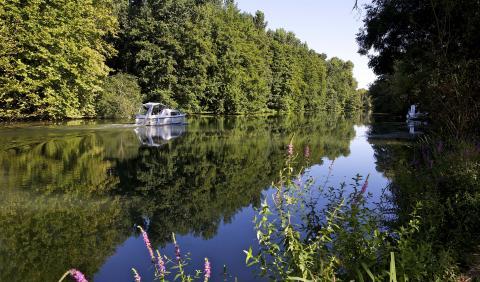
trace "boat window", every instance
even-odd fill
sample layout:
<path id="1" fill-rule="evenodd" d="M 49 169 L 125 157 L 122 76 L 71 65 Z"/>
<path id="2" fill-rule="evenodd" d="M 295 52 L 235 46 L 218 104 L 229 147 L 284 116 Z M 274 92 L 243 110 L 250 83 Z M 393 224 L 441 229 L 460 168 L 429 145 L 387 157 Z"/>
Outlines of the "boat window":
<path id="1" fill-rule="evenodd" d="M 173 110 L 170 114 L 171 116 L 175 116 L 179 115 L 179 112 L 175 112 Z"/>
<path id="2" fill-rule="evenodd" d="M 142 115 L 146 115 L 148 109 L 142 106 L 142 107 L 139 108 L 138 113 L 138 114 Z"/>
<path id="3" fill-rule="evenodd" d="M 158 106 L 154 106 L 153 108 L 152 115 L 160 115 L 160 114 L 162 110 L 162 108 Z"/>

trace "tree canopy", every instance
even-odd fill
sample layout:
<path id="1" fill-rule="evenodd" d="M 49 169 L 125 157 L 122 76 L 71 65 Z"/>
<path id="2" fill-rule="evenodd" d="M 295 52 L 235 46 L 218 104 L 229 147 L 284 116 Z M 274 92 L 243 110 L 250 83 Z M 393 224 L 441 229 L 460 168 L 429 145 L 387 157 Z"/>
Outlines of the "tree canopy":
<path id="1" fill-rule="evenodd" d="M 252 113 L 282 111 L 300 111 L 324 109 L 338 110 L 361 107 L 352 73 L 353 64 L 336 59 L 327 60 L 325 55 L 316 53 L 292 33 L 282 29 L 268 31 L 265 16 L 260 10 L 253 15 L 240 11 L 233 1 L 206 0 L 84 1 L 63 0 L 61 5 L 43 0 L 26 2 L 9 0 L 0 2 L 0 106 L 2 119 L 20 119 L 24 118 L 53 119 L 104 116 L 121 108 L 117 106 L 109 108 L 112 81 L 107 76 L 122 73 L 136 77 L 120 77 L 129 81 L 138 80 L 145 101 L 158 101 L 190 112 L 237 113 Z M 131 115 L 130 107 L 124 107 L 128 111 L 117 114 L 121 116 Z M 129 104 L 138 98 L 134 97 L 123 96 Z"/>
<path id="2" fill-rule="evenodd" d="M 10 0 L 0 2 L 0 109 L 0 118 L 44 118 L 83 117 L 95 115 L 94 106 L 95 97 L 100 90 L 100 81 L 109 73 L 109 69 L 105 64 L 105 59 L 115 54 L 115 48 L 104 39 L 116 32 L 116 18 L 113 14 L 112 2 L 108 0 L 90 1 L 86 0 L 74 1 L 65 0 L 54 3 L 47 1 L 16 1 Z"/>
<path id="3" fill-rule="evenodd" d="M 473 0 L 423 0 L 419 1 L 397 0 L 375 0 L 368 6 L 363 28 L 357 36 L 361 54 L 369 54 L 370 65 L 379 77 L 378 81 L 373 85 L 371 92 L 376 108 L 392 112 L 406 111 L 407 105 L 413 103 L 419 103 L 422 108 L 430 113 L 437 124 L 452 133 L 471 132 L 478 132 L 480 116 L 480 105 L 478 97 L 480 90 L 480 55 L 478 48 L 480 41 L 480 2 Z M 387 101 L 397 101 L 392 104 Z"/>

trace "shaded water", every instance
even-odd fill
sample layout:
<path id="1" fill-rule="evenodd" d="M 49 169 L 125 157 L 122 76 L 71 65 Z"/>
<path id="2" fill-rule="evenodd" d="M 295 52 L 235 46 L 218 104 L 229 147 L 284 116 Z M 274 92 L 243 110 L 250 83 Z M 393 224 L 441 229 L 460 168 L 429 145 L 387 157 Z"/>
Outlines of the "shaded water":
<path id="1" fill-rule="evenodd" d="M 224 279 L 223 265 L 227 266 L 228 274 L 242 281 L 258 280 L 246 266 L 243 251 L 256 242 L 252 223 L 254 207 L 258 207 L 285 161 L 286 147 L 293 135 L 298 167 L 306 166 L 308 174 L 317 181 L 334 186 L 342 182 L 349 182 L 357 173 L 364 176 L 370 173 L 369 190 L 376 200 L 389 181 L 377 169 L 375 153 L 367 137 L 369 126 L 364 124 L 359 117 L 325 115 L 284 118 L 262 117 L 189 117 L 187 126 L 136 128 L 126 124 L 114 124 L 91 122 L 76 122 L 72 124 L 26 124 L 3 126 L 0 130 L 0 281 L 56 281 L 69 268 L 78 268 L 94 281 L 132 281 L 130 268 L 135 267 L 146 281 L 152 281 L 153 272 L 147 252 L 134 225 L 145 225 L 154 246 L 170 256 L 174 254 L 170 234 L 175 233 L 183 252 L 191 252 L 191 265 L 201 269 L 204 257 L 208 257 L 213 264 L 212 277 L 215 282 Z M 303 156 L 306 150 L 310 153 L 308 160 Z"/>

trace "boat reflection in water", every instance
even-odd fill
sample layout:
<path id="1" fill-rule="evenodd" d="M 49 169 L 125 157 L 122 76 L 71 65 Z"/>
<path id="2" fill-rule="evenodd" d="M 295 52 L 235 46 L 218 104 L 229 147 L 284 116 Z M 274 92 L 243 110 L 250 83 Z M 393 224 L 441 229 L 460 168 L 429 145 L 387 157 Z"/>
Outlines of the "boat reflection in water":
<path id="1" fill-rule="evenodd" d="M 157 147 L 161 146 L 165 144 L 170 140 L 178 137 L 182 135 L 186 130 L 186 124 L 170 124 L 172 125 L 154 126 L 143 126 L 135 128 L 135 132 L 138 138 L 142 145 L 152 147 Z"/>

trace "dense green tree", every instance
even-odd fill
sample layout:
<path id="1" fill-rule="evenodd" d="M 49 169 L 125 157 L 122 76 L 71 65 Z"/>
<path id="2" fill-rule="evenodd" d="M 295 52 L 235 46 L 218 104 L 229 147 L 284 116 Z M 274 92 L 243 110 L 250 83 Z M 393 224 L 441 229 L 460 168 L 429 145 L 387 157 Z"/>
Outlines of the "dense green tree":
<path id="1" fill-rule="evenodd" d="M 314 110 L 326 108 L 327 70 L 325 57 L 311 50 L 292 33 L 282 29 L 267 32 L 264 14 L 260 11 L 253 15 L 241 12 L 232 1 L 164 1 L 150 0 L 130 3 L 120 18 L 121 32 L 116 44 L 119 54 L 118 58 L 111 62 L 112 67 L 136 75 L 146 95 L 146 100 L 156 100 L 194 112 L 202 111 L 221 113 L 246 113 L 270 111 Z M 348 92 L 338 94 L 342 100 L 338 109 L 358 98 Z M 336 80 L 335 73 L 338 69 L 332 69 L 332 80 Z"/>
<path id="2" fill-rule="evenodd" d="M 137 113 L 141 106 L 142 100 L 141 89 L 137 82 L 137 80 L 134 76 L 121 73 L 120 73 L 107 77 L 104 81 L 103 86 L 103 90 L 97 98 L 95 105 L 97 114 L 98 117 L 107 118 L 132 118 L 136 112 Z"/>
<path id="3" fill-rule="evenodd" d="M 327 85 L 327 107 L 331 109 L 354 109 L 361 106 L 358 93 L 356 91 L 357 87 L 357 83 L 352 74 L 353 72 L 353 63 L 349 61 L 345 62 L 338 58 L 334 57 L 328 60 Z"/>
<path id="4" fill-rule="evenodd" d="M 26 118 L 51 119 L 114 116 L 105 108 L 112 100 L 112 84 L 120 86 L 118 76 L 104 80 L 109 72 L 130 74 L 137 77 L 145 101 L 157 101 L 191 112 L 210 112 L 226 114 L 328 109 L 337 110 L 356 108 L 359 99 L 349 89 L 354 85 L 342 86 L 353 81 L 352 74 L 340 67 L 329 68 L 325 55 L 317 54 L 291 32 L 281 29 L 274 31 L 268 30 L 264 14 L 260 10 L 253 15 L 241 12 L 233 1 L 207 0 L 171 0 L 113 1 L 109 0 L 77 2 L 62 0 L 61 4 L 55 5 L 46 0 L 23 3 L 17 0 L 9 0 L 0 2 L 0 99 L 0 119 L 15 119 Z M 139 95 L 126 91 L 117 103 L 136 101 Z M 132 115 L 130 109 L 120 116 Z M 349 64 L 337 59 L 338 64 Z"/>
<path id="5" fill-rule="evenodd" d="M 358 35 L 357 39 L 360 45 L 360 53 L 370 55 L 370 65 L 380 77 L 381 82 L 376 85 L 372 95 L 389 91 L 400 101 L 399 108 L 404 111 L 409 103 L 419 103 L 422 109 L 429 112 L 437 128 L 451 134 L 473 133 L 478 134 L 480 115 L 480 106 L 478 93 L 480 93 L 480 55 L 478 48 L 480 41 L 480 3 L 475 0 L 423 0 L 419 1 L 397 0 L 376 0 L 368 6 L 363 28 Z M 378 87 L 388 87 L 384 90 L 378 91 Z M 378 102 L 373 104 L 382 107 Z"/>
<path id="6" fill-rule="evenodd" d="M 105 36 L 115 34 L 116 20 L 112 13 L 112 2 L 107 0 L 93 1 L 70 1 L 64 0 L 57 3 L 42 0 L 36 1 L 26 1 L 9 0 L 0 2 L 0 34 L 1 38 L 0 81 L 0 118 L 48 118 L 53 119 L 91 116 L 95 115 L 94 106 L 95 98 L 101 89 L 101 81 L 109 73 L 104 61 L 116 51 L 104 40 Z"/>

